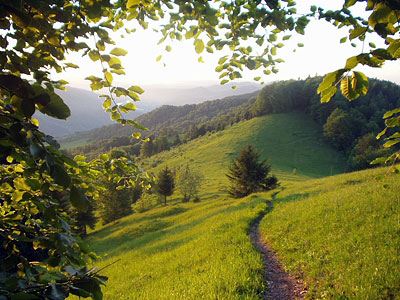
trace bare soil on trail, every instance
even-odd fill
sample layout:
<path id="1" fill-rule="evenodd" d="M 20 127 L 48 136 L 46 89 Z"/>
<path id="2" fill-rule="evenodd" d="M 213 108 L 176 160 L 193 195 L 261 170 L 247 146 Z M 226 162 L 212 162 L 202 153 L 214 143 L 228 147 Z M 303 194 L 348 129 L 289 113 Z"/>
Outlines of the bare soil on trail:
<path id="1" fill-rule="evenodd" d="M 264 278 L 266 285 L 266 289 L 264 292 L 264 299 L 269 300 L 288 300 L 303 299 L 306 292 L 306 288 L 300 279 L 285 272 L 276 255 L 269 245 L 264 242 L 259 231 L 259 224 L 262 218 L 261 218 L 253 224 L 250 230 L 249 236 L 253 244 L 263 257 L 264 263 Z M 267 204 L 271 206 L 272 202 Z"/>

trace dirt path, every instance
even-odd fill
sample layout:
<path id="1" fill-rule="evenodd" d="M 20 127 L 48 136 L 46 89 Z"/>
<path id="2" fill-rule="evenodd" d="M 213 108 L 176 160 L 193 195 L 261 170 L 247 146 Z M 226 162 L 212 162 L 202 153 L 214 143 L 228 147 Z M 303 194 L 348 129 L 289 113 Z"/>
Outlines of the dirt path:
<path id="1" fill-rule="evenodd" d="M 267 287 L 264 293 L 264 299 L 271 300 L 288 300 L 303 299 L 306 292 L 305 287 L 299 279 L 285 272 L 275 254 L 269 246 L 263 241 L 259 231 L 259 224 L 262 218 L 254 223 L 250 230 L 249 235 L 253 244 L 262 255 L 264 260 L 264 279 Z M 268 202 L 268 206 L 272 206 L 272 202 Z"/>

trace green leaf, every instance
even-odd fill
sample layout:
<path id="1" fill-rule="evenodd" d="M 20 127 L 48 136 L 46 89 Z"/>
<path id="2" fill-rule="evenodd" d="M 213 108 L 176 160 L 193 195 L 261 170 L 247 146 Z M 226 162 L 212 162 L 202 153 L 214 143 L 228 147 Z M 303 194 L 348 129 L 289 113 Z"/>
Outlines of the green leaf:
<path id="1" fill-rule="evenodd" d="M 135 109 L 136 111 L 136 106 L 131 102 L 129 102 L 123 105 L 126 109 L 134 111 Z"/>
<path id="2" fill-rule="evenodd" d="M 171 46 L 170 47 L 169 45 L 165 47 L 165 49 L 167 52 L 171 52 L 172 49 Z"/>
<path id="3" fill-rule="evenodd" d="M 340 39 L 340 43 L 345 43 L 347 41 L 347 37 L 344 37 Z"/>
<path id="4" fill-rule="evenodd" d="M 160 55 L 156 58 L 156 62 L 158 62 L 162 59 L 162 55 Z"/>
<path id="5" fill-rule="evenodd" d="M 128 51 L 124 50 L 126 49 L 119 48 L 115 47 L 117 48 L 113 48 L 110 53 L 111 55 L 120 56 L 124 56 L 128 54 Z"/>
<path id="6" fill-rule="evenodd" d="M 346 62 L 345 68 L 346 70 L 350 70 L 357 66 L 359 62 L 358 63 L 358 59 L 357 56 L 353 56 L 353 57 L 348 58 Z"/>
<path id="7" fill-rule="evenodd" d="M 115 57 L 111 57 L 109 61 L 108 62 L 109 66 L 112 68 L 118 69 L 121 68 L 122 64 L 119 58 Z"/>
<path id="8" fill-rule="evenodd" d="M 383 146 L 386 148 L 392 147 L 393 146 L 399 143 L 400 143 L 400 139 L 395 139 L 393 140 L 387 141 Z"/>
<path id="9" fill-rule="evenodd" d="M 361 95 L 366 95 L 369 89 L 369 82 L 367 77 L 361 72 L 354 71 L 353 74 L 352 83 L 352 87 L 355 91 L 357 93 Z"/>
<path id="10" fill-rule="evenodd" d="M 132 86 L 127 89 L 129 90 L 139 94 L 143 94 L 144 92 L 144 91 L 141 87 L 137 86 Z"/>
<path id="11" fill-rule="evenodd" d="M 126 75 L 125 71 L 121 69 L 111 69 L 111 73 L 114 73 L 120 75 Z"/>
<path id="12" fill-rule="evenodd" d="M 9 90 L 15 92 L 19 90 L 25 84 L 23 80 L 19 77 L 14 75 L 8 74 L 7 75 L 1 74 L 0 77 L 0 87 L 1 87 L 6 90 Z"/>
<path id="13" fill-rule="evenodd" d="M 360 36 L 361 35 L 365 34 L 368 28 L 366 27 L 357 27 L 351 30 L 350 31 L 350 37 L 349 35 L 350 40 L 352 40 Z"/>
<path id="14" fill-rule="evenodd" d="M 67 188 L 71 183 L 71 179 L 70 177 L 63 167 L 57 164 L 56 164 L 52 166 L 50 170 L 50 174 L 54 181 L 58 184 L 65 188 Z"/>
<path id="15" fill-rule="evenodd" d="M 384 130 L 379 133 L 376 137 L 376 139 L 380 139 L 385 133 L 386 135 L 386 133 L 388 129 L 388 128 L 387 126 Z"/>
<path id="16" fill-rule="evenodd" d="M 385 125 L 388 127 L 395 127 L 400 126 L 400 118 L 398 117 L 392 117 L 385 120 Z"/>
<path id="17" fill-rule="evenodd" d="M 372 164 L 381 164 L 386 163 L 388 158 L 386 157 L 380 157 L 378 158 L 377 158 L 371 162 L 369 163 Z"/>
<path id="18" fill-rule="evenodd" d="M 60 119 L 67 119 L 70 115 L 71 113 L 69 108 L 63 101 L 61 97 L 54 93 L 49 93 L 50 98 L 50 102 L 48 104 L 44 105 L 38 105 L 39 111 L 52 117 Z"/>
<path id="19" fill-rule="evenodd" d="M 344 69 L 339 69 L 339 70 L 329 73 L 325 76 L 323 80 L 319 86 L 317 91 L 318 93 L 319 94 L 326 89 L 330 88 L 332 85 L 336 85 L 339 81 L 341 77 L 346 70 Z"/>
<path id="20" fill-rule="evenodd" d="M 229 80 L 225 79 L 221 81 L 220 84 L 223 85 L 229 82 Z"/>
<path id="21" fill-rule="evenodd" d="M 113 120 L 117 120 L 121 118 L 121 116 L 119 112 L 115 111 L 111 113 L 111 119 Z"/>
<path id="22" fill-rule="evenodd" d="M 387 49 L 387 51 L 391 54 L 393 58 L 400 58 L 400 40 L 394 40 L 390 42 L 390 46 Z"/>
<path id="23" fill-rule="evenodd" d="M 91 60 L 95 62 L 96 61 L 100 59 L 100 55 L 98 51 L 96 50 L 90 50 L 88 54 Z"/>
<path id="24" fill-rule="evenodd" d="M 35 103 L 30 99 L 23 99 L 20 107 L 22 112 L 25 117 L 29 118 L 34 114 L 35 110 Z"/>
<path id="25" fill-rule="evenodd" d="M 112 84 L 113 80 L 113 77 L 111 73 L 107 71 L 105 73 L 105 78 L 109 84 Z"/>
<path id="26" fill-rule="evenodd" d="M 332 97 L 336 94 L 337 90 L 336 86 L 332 86 L 322 91 L 321 96 L 321 103 L 325 103 L 329 102 Z"/>
<path id="27" fill-rule="evenodd" d="M 385 119 L 390 117 L 397 113 L 400 113 L 400 107 L 398 108 L 397 108 L 393 110 L 388 111 L 384 114 L 383 119 Z"/>
<path id="28" fill-rule="evenodd" d="M 195 50 L 197 54 L 198 54 L 202 53 L 205 47 L 204 42 L 200 39 L 196 39 L 194 42 Z"/>
<path id="29" fill-rule="evenodd" d="M 134 6 L 138 6 L 141 2 L 141 0 L 128 0 L 127 3 L 127 8 L 130 8 Z"/>
<path id="30" fill-rule="evenodd" d="M 351 79 L 348 77 L 342 79 L 340 88 L 343 95 L 344 96 L 350 101 L 356 99 L 359 95 L 353 89 L 351 83 Z"/>
<path id="31" fill-rule="evenodd" d="M 64 65 L 67 67 L 77 69 L 79 68 L 79 66 L 75 64 L 71 63 L 65 63 Z"/>
<path id="32" fill-rule="evenodd" d="M 32 101 L 36 104 L 39 104 L 44 106 L 48 104 L 51 100 L 50 95 L 47 93 L 42 93 L 30 99 Z"/>
<path id="33" fill-rule="evenodd" d="M 103 103 L 103 108 L 106 109 L 107 109 L 111 106 L 112 102 L 111 98 L 109 96 Z"/>
<path id="34" fill-rule="evenodd" d="M 81 189 L 75 186 L 72 186 L 70 192 L 70 201 L 72 205 L 81 211 L 87 211 L 87 210 L 89 206 L 89 200 Z"/>

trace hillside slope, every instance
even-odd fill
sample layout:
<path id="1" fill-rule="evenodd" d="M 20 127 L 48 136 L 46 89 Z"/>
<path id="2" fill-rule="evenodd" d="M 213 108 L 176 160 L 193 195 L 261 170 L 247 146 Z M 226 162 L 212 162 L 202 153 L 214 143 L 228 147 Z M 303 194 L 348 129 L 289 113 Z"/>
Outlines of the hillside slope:
<path id="1" fill-rule="evenodd" d="M 150 134 L 158 134 L 159 131 L 168 129 L 176 132 L 181 132 L 192 125 L 196 125 L 212 119 L 217 116 L 226 114 L 258 95 L 258 91 L 241 95 L 227 97 L 220 99 L 208 101 L 198 104 L 189 104 L 181 106 L 164 105 L 135 119 L 138 123 L 150 129 Z M 130 126 L 123 126 L 118 123 L 98 128 L 73 134 L 59 139 L 59 141 L 65 149 L 70 145 L 74 146 L 78 144 L 80 145 L 91 142 L 123 136 L 130 136 L 136 129 Z"/>
<path id="2" fill-rule="evenodd" d="M 288 185 L 286 189 L 279 193 L 274 201 L 274 209 L 262 220 L 261 227 L 264 237 L 278 253 L 286 269 L 304 278 L 309 289 L 308 298 L 313 299 L 364 299 L 368 300 L 385 299 L 400 299 L 400 207 L 399 196 L 400 182 L 399 175 L 392 172 L 387 168 L 380 168 Z"/>
<path id="3" fill-rule="evenodd" d="M 250 142 L 259 150 L 263 158 L 269 157 L 274 171 L 282 183 L 274 208 L 266 217 L 263 223 L 263 231 L 283 259 L 286 269 L 304 274 L 311 296 L 330 299 L 392 299 L 396 299 L 396 284 L 399 278 L 400 263 L 399 254 L 398 219 L 399 211 L 397 191 L 400 187 L 398 177 L 386 176 L 389 169 L 379 169 L 319 179 L 306 180 L 312 177 L 321 177 L 342 171 L 343 157 L 320 140 L 321 135 L 314 123 L 302 114 L 291 113 L 266 116 L 239 123 L 223 131 L 205 136 L 143 161 L 147 170 L 156 172 L 166 164 L 172 168 L 187 162 L 206 177 L 200 192 L 201 203 L 181 203 L 182 197 L 176 193 L 168 199 L 167 207 L 158 207 L 141 214 L 136 213 L 111 224 L 99 228 L 87 238 L 94 251 L 102 257 L 99 268 L 117 261 L 102 272 L 110 278 L 104 290 L 104 299 L 262 299 L 264 288 L 262 259 L 251 244 L 247 233 L 252 223 L 267 207 L 266 202 L 275 191 L 253 195 L 240 200 L 228 198 L 225 191 L 227 180 L 224 174 L 231 158 L 235 156 L 240 148 Z M 297 167 L 297 174 L 293 174 L 293 167 Z M 376 297 L 376 289 L 383 297 Z"/>
<path id="4" fill-rule="evenodd" d="M 240 149 L 250 143 L 259 151 L 262 159 L 268 159 L 273 171 L 281 181 L 291 181 L 304 180 L 308 178 L 316 178 L 345 172 L 345 161 L 343 155 L 333 149 L 324 142 L 322 134 L 318 125 L 309 119 L 307 115 L 300 113 L 289 113 L 285 114 L 275 114 L 256 118 L 236 124 L 225 130 L 207 135 L 159 154 L 143 161 L 143 166 L 146 170 L 157 165 L 156 171 L 167 163 L 169 167 L 176 167 L 181 164 L 188 163 L 203 172 L 205 177 L 215 186 L 222 188 L 227 185 L 226 172 L 231 160 L 236 156 Z"/>

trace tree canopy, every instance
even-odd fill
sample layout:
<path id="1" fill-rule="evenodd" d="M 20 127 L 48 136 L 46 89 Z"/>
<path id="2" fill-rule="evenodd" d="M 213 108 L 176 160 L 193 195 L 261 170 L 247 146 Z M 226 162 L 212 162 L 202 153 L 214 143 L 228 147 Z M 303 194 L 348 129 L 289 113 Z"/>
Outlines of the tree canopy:
<path id="1" fill-rule="evenodd" d="M 0 294 L 2 299 L 65 299 L 70 294 L 97 299 L 102 299 L 100 286 L 105 280 L 96 269 L 87 268 L 91 255 L 86 245 L 70 231 L 69 216 L 62 211 L 56 192 L 66 190 L 73 206 L 85 212 L 90 204 L 87 195 L 97 197 L 91 181 L 100 172 L 104 172 L 122 188 L 148 179 L 146 175 L 127 159 L 113 159 L 103 156 L 91 164 L 80 157 L 73 160 L 62 154 L 56 141 L 38 129 L 38 121 L 31 117 L 37 110 L 54 118 L 67 119 L 71 112 L 55 90 L 64 89 L 66 84 L 63 80 L 53 81 L 50 76 L 51 70 L 61 73 L 78 66 L 65 60 L 69 52 L 78 52 L 102 66 L 102 75 L 87 77 L 93 90 L 107 90 L 102 96 L 104 109 L 110 113 L 111 118 L 119 123 L 143 128 L 135 122 L 126 118 L 124 114 L 135 109 L 135 104 L 143 90 L 137 86 L 126 88 L 113 86 L 114 76 L 125 74 L 120 58 L 127 51 L 116 46 L 109 32 L 125 29 L 126 33 L 134 32 L 137 25 L 147 29 L 150 22 L 157 22 L 161 37 L 160 43 L 183 38 L 193 40 L 194 50 L 200 55 L 203 51 L 214 52 L 228 47 L 232 54 L 221 57 L 216 70 L 220 73 L 221 85 L 240 77 L 243 69 L 258 70 L 267 75 L 278 72 L 277 64 L 284 62 L 275 55 L 293 31 L 303 35 L 310 18 L 323 19 L 338 27 L 349 27 L 349 35 L 341 39 L 364 42 L 367 35 L 376 34 L 385 42 L 385 46 L 377 49 L 372 43 L 364 47 L 361 54 L 349 58 L 344 67 L 327 75 L 318 89 L 323 102 L 329 101 L 340 86 L 342 92 L 350 101 L 368 92 L 368 78 L 354 69 L 360 64 L 380 68 L 386 60 L 397 60 L 400 55 L 400 41 L 398 37 L 400 8 L 399 1 L 365 0 L 345 0 L 342 9 L 330 12 L 312 5 L 307 15 L 296 14 L 296 4 L 293 0 L 271 1 L 251 0 L 225 1 L 137 0 L 22 0 L 16 1 L 0 0 L 0 148 L 1 152 L 0 181 L 0 240 L 3 246 L 0 253 Z M 399 108 L 385 113 L 386 128 L 400 126 Z M 353 16 L 351 10 L 356 3 L 366 8 L 367 17 Z M 391 146 L 400 142 L 400 135 L 396 132 L 389 137 L 386 146 Z M 115 99 L 121 96 L 128 96 L 132 101 L 120 105 Z M 262 51 L 254 50 L 250 42 L 255 42 Z M 130 171 L 114 173 L 116 169 Z M 167 52 L 172 48 L 166 45 Z"/>

